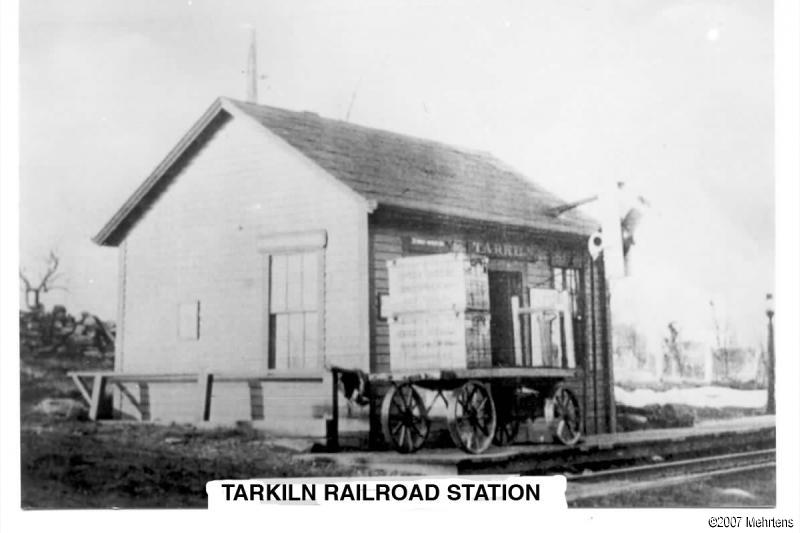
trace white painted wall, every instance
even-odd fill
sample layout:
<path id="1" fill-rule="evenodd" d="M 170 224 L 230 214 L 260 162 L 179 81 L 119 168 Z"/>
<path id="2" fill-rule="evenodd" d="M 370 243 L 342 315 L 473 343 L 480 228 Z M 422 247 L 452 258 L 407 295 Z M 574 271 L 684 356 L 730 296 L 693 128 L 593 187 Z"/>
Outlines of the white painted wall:
<path id="1" fill-rule="evenodd" d="M 325 255 L 325 363 L 368 369 L 369 338 L 366 209 L 363 200 L 277 137 L 244 116 L 229 120 L 187 165 L 126 238 L 122 355 L 119 371 L 128 373 L 187 372 L 263 373 L 268 369 L 262 325 L 265 303 L 262 257 L 257 248 L 258 236 L 286 232 L 326 229 L 329 237 Z M 194 394 L 168 393 L 165 386 L 150 386 L 153 418 L 191 417 L 196 409 L 182 405 L 186 401 L 198 403 Z M 215 394 L 212 418 L 248 419 L 247 386 L 241 383 L 242 392 Z M 178 304 L 200 300 L 200 340 L 181 340 L 178 336 Z M 329 388 L 315 385 L 319 393 L 303 394 L 302 410 L 329 399 Z M 280 385 L 264 393 L 270 403 L 297 393 L 282 394 Z M 275 410 L 265 401 L 265 412 Z"/>

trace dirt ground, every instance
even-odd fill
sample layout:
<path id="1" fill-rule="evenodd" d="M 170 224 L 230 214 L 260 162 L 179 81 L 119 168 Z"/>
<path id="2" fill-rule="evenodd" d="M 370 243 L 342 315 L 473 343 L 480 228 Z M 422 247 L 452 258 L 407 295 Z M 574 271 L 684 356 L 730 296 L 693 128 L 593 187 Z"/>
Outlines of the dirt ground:
<path id="1" fill-rule="evenodd" d="M 347 477 L 392 474 L 359 467 L 339 466 L 329 462 L 310 463 L 291 460 L 298 451 L 288 446 L 295 443 L 266 437 L 245 425 L 230 429 L 200 430 L 190 425 L 164 425 L 117 422 L 96 423 L 85 420 L 48 415 L 37 411 L 34 407 L 46 398 L 66 398 L 82 402 L 80 394 L 66 373 L 72 370 L 107 370 L 113 367 L 112 359 L 50 354 L 44 355 L 23 354 L 20 360 L 22 507 L 29 509 L 104 508 L 203 508 L 207 506 L 205 483 L 210 480 L 279 477 Z M 675 496 L 674 505 L 697 505 L 702 495 L 714 493 L 710 487 L 701 487 L 695 492 Z M 722 410 L 702 409 L 695 412 L 696 419 L 724 418 L 732 414 Z M 590 506 L 628 506 L 633 503 L 612 498 L 586 503 Z M 655 494 L 653 499 L 670 501 L 670 494 Z M 647 505 L 648 499 L 644 498 L 638 505 Z M 770 484 L 765 480 L 765 492 Z"/>
<path id="2" fill-rule="evenodd" d="M 47 415 L 36 411 L 34 407 L 45 398 L 82 398 L 65 372 L 72 370 L 103 370 L 111 367 L 111 361 L 63 356 L 24 354 L 21 359 L 21 437 L 22 507 L 28 509 L 101 508 L 203 508 L 207 506 L 205 484 L 208 480 L 277 477 L 341 476 L 375 475 L 379 473 L 353 468 L 343 468 L 328 464 L 311 464 L 292 461 L 293 450 L 245 426 L 230 429 L 200 430 L 189 425 L 166 425 L 123 423 L 97 423 Z"/>

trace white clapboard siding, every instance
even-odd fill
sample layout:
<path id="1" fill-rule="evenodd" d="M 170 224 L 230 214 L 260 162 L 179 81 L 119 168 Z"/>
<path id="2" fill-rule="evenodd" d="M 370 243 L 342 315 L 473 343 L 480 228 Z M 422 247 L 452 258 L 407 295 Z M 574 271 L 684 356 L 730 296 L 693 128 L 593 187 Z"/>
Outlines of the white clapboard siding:
<path id="1" fill-rule="evenodd" d="M 259 237 L 289 232 L 326 230 L 324 293 L 325 363 L 367 369 L 369 364 L 366 209 L 360 199 L 274 135 L 236 117 L 222 126 L 186 165 L 128 235 L 121 247 L 124 291 L 120 325 L 124 332 L 118 371 L 129 373 L 176 373 L 201 371 L 258 374 L 268 370 L 263 334 L 264 302 L 263 256 L 257 251 Z M 151 411 L 160 418 L 169 419 L 197 411 L 197 394 L 172 392 L 193 387 L 151 386 Z M 249 418 L 246 382 L 217 389 L 212 401 L 212 420 Z M 275 407 L 287 417 L 312 415 L 311 405 L 330 403 L 329 390 L 318 383 L 297 385 L 315 400 Z M 178 305 L 200 301 L 200 336 L 195 341 L 179 338 Z M 268 402 L 284 400 L 265 391 L 264 411 L 274 409 Z"/>

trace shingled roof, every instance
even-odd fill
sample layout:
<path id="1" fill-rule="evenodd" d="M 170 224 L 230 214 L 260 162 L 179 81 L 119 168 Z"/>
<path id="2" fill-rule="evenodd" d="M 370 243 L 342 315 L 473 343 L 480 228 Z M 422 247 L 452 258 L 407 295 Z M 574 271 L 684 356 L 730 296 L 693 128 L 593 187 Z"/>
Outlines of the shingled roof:
<path id="1" fill-rule="evenodd" d="M 293 111 L 220 98 L 218 107 L 236 115 L 237 110 L 252 118 L 369 201 L 384 206 L 408 209 L 489 222 L 507 224 L 544 231 L 588 236 L 598 225 L 575 210 L 557 217 L 550 213 L 552 208 L 563 205 L 563 201 L 509 167 L 489 153 L 452 146 L 437 142 L 321 117 L 314 113 Z M 185 137 L 179 145 L 94 239 L 101 244 L 115 244 L 120 240 L 121 226 L 130 226 L 144 210 L 138 203 L 144 203 L 152 191 L 157 191 L 160 177 L 169 173 L 168 162 L 179 158 L 180 152 L 195 141 Z M 202 129 L 215 120 L 214 105 L 193 129 L 196 138 Z"/>

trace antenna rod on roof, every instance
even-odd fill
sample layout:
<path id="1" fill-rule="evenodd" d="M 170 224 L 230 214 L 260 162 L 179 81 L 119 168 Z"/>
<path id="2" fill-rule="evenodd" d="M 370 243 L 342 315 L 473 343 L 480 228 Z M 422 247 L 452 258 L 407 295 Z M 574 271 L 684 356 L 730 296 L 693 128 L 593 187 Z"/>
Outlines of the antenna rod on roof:
<path id="1" fill-rule="evenodd" d="M 257 83 L 258 79 L 257 68 L 256 39 L 256 30 L 254 26 L 250 26 L 250 44 L 248 54 L 246 76 L 246 101 L 250 103 L 258 103 L 258 90 Z"/>
<path id="2" fill-rule="evenodd" d="M 351 114 L 357 95 L 360 86 L 363 79 L 363 74 L 359 79 L 357 83 L 351 96 L 351 99 L 349 103 L 345 118 L 345 122 L 349 122 Z"/>

